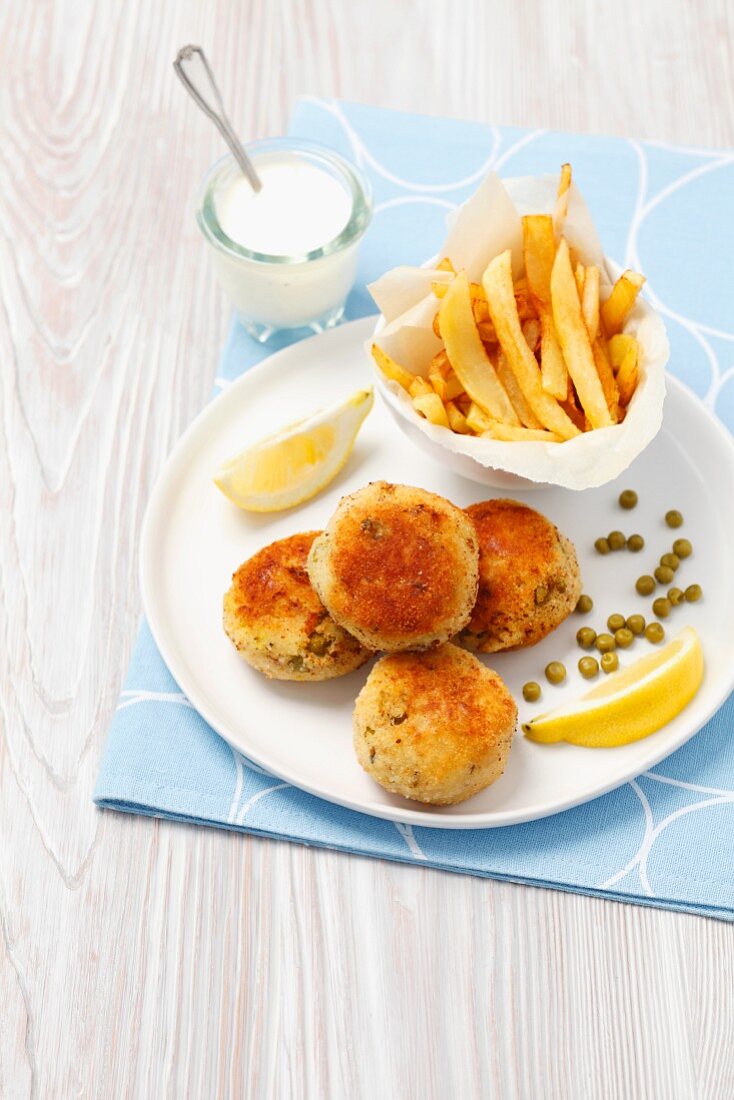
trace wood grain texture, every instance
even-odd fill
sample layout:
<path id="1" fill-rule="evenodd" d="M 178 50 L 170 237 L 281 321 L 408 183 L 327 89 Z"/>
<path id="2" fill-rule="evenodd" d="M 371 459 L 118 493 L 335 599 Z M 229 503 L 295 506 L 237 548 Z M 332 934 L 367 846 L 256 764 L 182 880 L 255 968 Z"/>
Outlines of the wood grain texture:
<path id="1" fill-rule="evenodd" d="M 140 615 L 136 557 L 142 511 L 165 454 L 207 397 L 229 314 L 205 264 L 191 215 L 192 187 L 221 148 L 213 129 L 180 92 L 169 65 L 180 44 L 199 40 L 211 54 L 240 133 L 251 138 L 281 132 L 297 95 L 318 94 L 488 121 L 627 134 L 695 144 L 734 145 L 734 10 L 726 0 L 633 2 L 434 0 L 160 0 L 8 1 L 0 6 L 0 986 L 0 1097 L 299 1097 L 372 1098 L 497 1097 L 722 1098 L 734 1095 L 734 932 L 722 923 L 94 811 L 91 800 L 95 772 Z"/>

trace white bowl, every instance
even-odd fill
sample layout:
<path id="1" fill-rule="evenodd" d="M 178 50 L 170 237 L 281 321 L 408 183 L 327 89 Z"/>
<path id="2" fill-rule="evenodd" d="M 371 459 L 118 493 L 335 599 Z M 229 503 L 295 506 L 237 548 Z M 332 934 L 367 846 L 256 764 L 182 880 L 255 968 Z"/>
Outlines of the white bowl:
<path id="1" fill-rule="evenodd" d="M 416 412 L 407 396 L 396 383 L 389 383 L 370 356 L 377 389 L 398 426 L 411 441 L 428 455 L 458 474 L 476 482 L 502 489 L 524 491 L 555 485 L 573 489 L 596 487 L 614 480 L 640 454 L 656 435 L 662 422 L 665 365 L 670 353 L 663 320 L 648 302 L 639 297 L 624 328 L 636 335 L 644 351 L 641 379 L 622 424 L 585 433 L 563 443 L 485 441 L 467 436 L 459 436 L 448 429 L 431 424 Z M 620 266 L 607 259 L 608 271 L 614 280 L 623 271 Z M 384 316 L 380 315 L 372 336 L 377 337 L 385 326 Z M 556 448 L 563 448 L 562 459 L 554 453 Z M 422 266 L 429 267 L 436 263 L 433 257 Z M 490 450 L 492 455 L 475 453 Z"/>

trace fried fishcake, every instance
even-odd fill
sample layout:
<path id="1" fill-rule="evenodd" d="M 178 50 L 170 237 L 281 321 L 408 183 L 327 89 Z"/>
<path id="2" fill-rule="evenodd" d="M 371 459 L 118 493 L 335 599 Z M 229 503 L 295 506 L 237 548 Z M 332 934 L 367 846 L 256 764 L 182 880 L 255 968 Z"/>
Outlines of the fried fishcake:
<path id="1" fill-rule="evenodd" d="M 366 646 L 389 652 L 426 649 L 444 642 L 467 624 L 476 598 L 478 579 L 478 540 L 474 526 L 463 511 L 441 497 L 418 488 L 379 481 L 343 498 L 322 535 L 314 541 L 308 563 L 310 580 L 333 618 Z"/>
<path id="2" fill-rule="evenodd" d="M 271 543 L 242 564 L 233 575 L 232 584 L 224 598 L 224 629 L 243 658 L 253 667 L 273 679 L 303 681 L 325 680 L 353 671 L 368 659 L 370 652 L 331 618 L 310 583 L 306 565 L 308 553 L 319 531 L 298 534 Z"/>
<path id="3" fill-rule="evenodd" d="M 494 782 L 504 771 L 516 727 L 517 706 L 502 679 L 471 654 L 449 643 L 428 652 L 391 654 L 377 661 L 356 701 L 354 716 L 354 745 L 360 763 L 367 773 L 386 790 L 420 802 L 444 806 L 464 801 Z"/>
<path id="4" fill-rule="evenodd" d="M 480 578 L 478 598 L 469 623 L 460 635 L 460 642 L 472 650 L 487 653 L 533 645 L 549 634 L 573 611 L 581 593 L 581 579 L 574 545 L 545 516 L 524 504 L 510 499 L 492 499 L 472 505 L 466 510 L 477 528 L 480 550 Z"/>

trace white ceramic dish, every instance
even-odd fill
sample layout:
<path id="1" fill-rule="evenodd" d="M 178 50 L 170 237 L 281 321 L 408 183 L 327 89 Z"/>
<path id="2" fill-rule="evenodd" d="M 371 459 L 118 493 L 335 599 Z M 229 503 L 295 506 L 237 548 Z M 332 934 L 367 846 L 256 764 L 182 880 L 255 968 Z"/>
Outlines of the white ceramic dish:
<path id="1" fill-rule="evenodd" d="M 363 426 L 353 455 L 336 481 L 314 500 L 291 512 L 258 516 L 239 512 L 214 486 L 210 478 L 221 462 L 248 442 L 364 385 L 370 376 L 362 345 L 375 323 L 367 318 L 280 351 L 249 371 L 207 407 L 187 431 L 168 460 L 149 502 L 142 535 L 141 572 L 144 604 L 155 639 L 176 680 L 209 724 L 246 756 L 284 780 L 328 800 L 368 814 L 417 825 L 450 828 L 482 828 L 507 825 L 546 816 L 594 798 L 646 770 L 688 740 L 723 702 L 734 685 L 731 634 L 734 596 L 728 552 L 734 541 L 734 486 L 734 445 L 725 430 L 690 392 L 671 377 L 662 432 L 616 483 L 582 493 L 553 488 L 517 495 L 550 517 L 577 543 L 585 590 L 595 598 L 591 616 L 572 616 L 549 638 L 531 649 L 490 659 L 520 701 L 520 719 L 539 710 L 522 703 L 520 687 L 528 679 L 543 681 L 542 670 L 550 659 L 563 659 L 570 673 L 563 688 L 544 687 L 543 708 L 580 694 L 588 686 L 577 673 L 576 629 L 584 623 L 600 628 L 612 611 L 650 613 L 650 602 L 634 593 L 634 579 L 652 568 L 677 535 L 691 536 L 696 553 L 680 567 L 681 583 L 701 582 L 707 596 L 698 604 L 679 607 L 665 626 L 669 633 L 692 623 L 703 638 L 707 667 L 702 689 L 687 709 L 665 729 L 630 746 L 612 750 L 590 750 L 568 745 L 540 746 L 517 735 L 506 772 L 498 782 L 463 805 L 443 808 L 421 807 L 385 793 L 362 772 L 352 750 L 351 711 L 370 666 L 341 679 L 313 685 L 266 681 L 239 658 L 221 628 L 221 599 L 235 567 L 263 545 L 294 532 L 324 526 L 341 495 L 379 478 L 410 483 L 440 492 L 462 506 L 492 494 L 425 457 L 399 433 L 379 402 Z M 593 538 L 616 528 L 645 535 L 646 550 L 599 557 L 593 550 Z M 623 487 L 636 487 L 641 501 L 634 512 L 623 512 L 615 502 Z M 686 526 L 673 533 L 661 518 L 673 506 L 684 512 Z M 648 642 L 639 642 L 621 657 L 623 664 L 650 650 Z"/>

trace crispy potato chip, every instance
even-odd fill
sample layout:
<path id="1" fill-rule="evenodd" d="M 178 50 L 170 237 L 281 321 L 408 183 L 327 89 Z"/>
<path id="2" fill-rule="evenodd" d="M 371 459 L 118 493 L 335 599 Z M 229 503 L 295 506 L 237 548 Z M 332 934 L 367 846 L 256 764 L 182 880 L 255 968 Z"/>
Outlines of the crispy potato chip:
<path id="1" fill-rule="evenodd" d="M 599 332 L 599 319 L 600 315 L 599 296 L 600 275 L 599 268 L 595 266 L 590 266 L 585 269 L 584 285 L 581 300 L 582 313 L 592 346 Z"/>
<path id="2" fill-rule="evenodd" d="M 556 248 L 552 218 L 548 215 L 528 215 L 523 218 L 523 245 L 527 284 L 541 322 L 541 375 L 543 390 L 560 400 L 565 399 L 568 388 L 568 372 L 556 336 L 552 318 L 550 283 Z"/>
<path id="3" fill-rule="evenodd" d="M 500 349 L 497 355 L 495 363 L 498 376 L 506 391 L 522 425 L 531 428 L 539 429 L 543 426 L 533 412 L 524 396 L 517 380 L 511 369 L 504 352 Z"/>
<path id="4" fill-rule="evenodd" d="M 450 273 L 455 274 L 455 269 L 451 261 L 448 257 L 444 257 L 438 262 L 436 266 L 436 270 L 445 271 Z"/>
<path id="5" fill-rule="evenodd" d="M 440 307 L 440 327 L 446 350 L 451 366 L 470 397 L 490 415 L 502 421 L 520 426 L 517 416 L 489 358 L 480 338 L 473 315 L 469 284 L 463 273 L 456 276 Z"/>
<path id="6" fill-rule="evenodd" d="M 491 317 L 503 351 L 523 393 L 533 412 L 543 425 L 566 439 L 578 435 L 578 430 L 554 399 L 543 390 L 540 368 L 523 335 L 514 296 L 511 265 L 511 251 L 507 250 L 490 262 L 484 274 L 483 283 L 489 305 Z"/>
<path id="7" fill-rule="evenodd" d="M 536 441 L 557 443 L 563 441 L 561 437 L 554 433 L 543 429 L 538 430 L 502 424 L 496 421 L 491 421 L 489 428 L 482 433 L 483 437 L 506 441 Z"/>
<path id="8" fill-rule="evenodd" d="M 413 404 L 417 411 L 432 423 L 438 426 L 449 428 L 449 421 L 443 403 L 438 395 L 432 392 L 431 393 L 413 398 Z"/>
<path id="9" fill-rule="evenodd" d="M 454 401 L 449 400 L 445 402 L 445 406 L 450 428 L 455 432 L 462 434 L 468 434 L 470 430 L 467 424 L 466 418 Z"/>
<path id="10" fill-rule="evenodd" d="M 601 306 L 601 318 L 607 338 L 620 333 L 626 318 L 631 310 L 645 281 L 645 277 L 631 270 L 626 270 L 616 281 L 609 297 Z"/>
<path id="11" fill-rule="evenodd" d="M 563 238 L 558 246 L 551 279 L 551 287 L 554 324 L 569 373 L 574 383 L 580 403 L 593 428 L 607 427 L 613 423 L 597 371 L 588 334 L 581 311 L 581 307 L 571 263 L 567 242 Z"/>
<path id="12" fill-rule="evenodd" d="M 378 367 L 387 378 L 396 382 L 408 391 L 415 378 L 415 376 L 385 353 L 377 344 L 373 344 L 371 348 L 371 353 Z"/>

